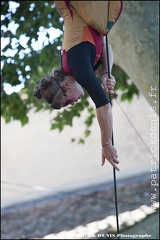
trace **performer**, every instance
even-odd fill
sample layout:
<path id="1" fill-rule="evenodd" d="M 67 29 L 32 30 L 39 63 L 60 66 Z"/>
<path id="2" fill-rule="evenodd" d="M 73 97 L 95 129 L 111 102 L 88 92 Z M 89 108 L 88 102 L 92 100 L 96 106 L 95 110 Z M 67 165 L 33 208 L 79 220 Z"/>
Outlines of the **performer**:
<path id="1" fill-rule="evenodd" d="M 114 59 L 111 45 L 109 45 L 110 70 L 107 66 L 106 47 L 103 43 L 103 36 L 83 21 L 71 4 L 70 7 L 72 15 L 66 5 L 65 1 L 54 1 L 57 9 L 59 13 L 64 20 L 64 35 L 61 54 L 61 61 L 62 69 L 52 70 L 51 73 L 40 80 L 35 87 L 34 96 L 39 99 L 44 98 L 49 103 L 52 108 L 57 109 L 70 105 L 74 105 L 84 94 L 83 88 L 88 92 L 95 105 L 97 118 L 99 125 L 101 134 L 102 154 L 102 167 L 107 159 L 116 170 L 120 171 L 117 165 L 119 162 L 116 149 L 112 144 L 112 133 L 113 123 L 111 106 L 107 97 L 105 91 L 110 94 L 114 94 L 114 87 L 116 82 L 114 77 L 111 75 L 110 79 L 108 79 L 108 72 L 112 70 L 113 63 Z M 101 84 L 96 75 L 95 72 L 101 64 L 102 67 Z"/>

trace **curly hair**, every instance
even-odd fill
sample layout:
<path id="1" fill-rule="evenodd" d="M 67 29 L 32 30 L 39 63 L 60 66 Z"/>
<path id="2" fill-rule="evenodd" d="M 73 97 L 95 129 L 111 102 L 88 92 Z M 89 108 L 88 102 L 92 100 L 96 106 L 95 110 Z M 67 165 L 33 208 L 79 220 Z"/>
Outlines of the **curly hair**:
<path id="1" fill-rule="evenodd" d="M 57 109 L 59 109 L 59 103 L 61 99 L 64 94 L 61 90 L 59 84 L 64 81 L 64 79 L 66 75 L 63 69 L 57 70 L 52 69 L 52 71 L 47 75 L 37 82 L 36 83 L 36 87 L 35 85 L 33 96 L 38 99 L 44 99 L 50 104 L 52 108 Z M 55 78 L 55 82 L 54 80 Z"/>

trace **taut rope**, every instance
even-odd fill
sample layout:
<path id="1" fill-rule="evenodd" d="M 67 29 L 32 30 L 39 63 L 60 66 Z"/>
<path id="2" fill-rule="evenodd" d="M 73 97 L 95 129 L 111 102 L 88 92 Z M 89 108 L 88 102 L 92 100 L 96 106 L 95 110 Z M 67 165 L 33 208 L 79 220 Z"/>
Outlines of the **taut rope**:
<path id="1" fill-rule="evenodd" d="M 113 170 L 114 184 L 114 188 L 115 202 L 116 216 L 117 232 L 117 239 L 119 239 L 119 226 L 118 211 L 118 207 L 117 192 L 116 177 L 116 172 L 114 167 L 113 166 Z M 109 57 L 108 43 L 108 39 L 106 34 L 106 50 L 107 56 L 108 72 L 108 78 L 110 78 L 110 72 Z M 109 99 L 111 106 L 112 104 L 112 99 L 110 93 L 109 95 Z M 114 142 L 113 131 L 112 132 L 112 144 L 114 147 Z"/>

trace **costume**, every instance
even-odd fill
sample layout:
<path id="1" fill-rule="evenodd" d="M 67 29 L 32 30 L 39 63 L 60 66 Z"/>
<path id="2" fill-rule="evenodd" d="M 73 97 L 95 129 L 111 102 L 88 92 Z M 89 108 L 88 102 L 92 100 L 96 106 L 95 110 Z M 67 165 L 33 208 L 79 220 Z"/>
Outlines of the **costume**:
<path id="1" fill-rule="evenodd" d="M 88 25 L 84 21 L 75 10 L 71 4 L 70 8 L 73 14 L 73 19 L 69 10 L 66 5 L 65 1 L 55 1 L 56 7 L 59 13 L 64 19 L 64 37 L 62 47 L 62 66 L 67 75 L 73 75 L 76 81 L 84 88 L 85 88 L 88 93 L 92 99 L 96 106 L 98 108 L 109 103 L 108 99 L 105 92 L 96 76 L 94 72 L 100 57 L 103 47 L 102 35 Z"/>

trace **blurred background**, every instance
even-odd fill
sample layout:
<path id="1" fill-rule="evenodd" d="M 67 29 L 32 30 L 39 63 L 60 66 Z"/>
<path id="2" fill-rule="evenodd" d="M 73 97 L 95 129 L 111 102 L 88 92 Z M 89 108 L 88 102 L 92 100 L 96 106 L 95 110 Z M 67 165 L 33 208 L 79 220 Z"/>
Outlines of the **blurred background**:
<path id="1" fill-rule="evenodd" d="M 101 163 L 101 153 L 100 134 L 98 124 L 96 118 L 93 125 L 91 136 L 86 139 L 85 145 L 70 142 L 72 137 L 78 137 L 81 133 L 83 126 L 83 117 L 76 120 L 72 128 L 68 127 L 62 133 L 50 130 L 50 119 L 54 116 L 45 112 L 39 113 L 30 113 L 30 122 L 26 126 L 22 127 L 18 121 L 6 124 L 2 118 L 2 198 L 2 207 L 28 199 L 47 195 L 51 192 L 64 191 L 77 188 L 102 183 L 109 182 L 113 179 L 112 172 L 112 168 L 108 162 L 102 168 Z M 150 107 L 142 95 L 140 98 L 133 100 L 132 104 L 128 103 L 119 104 L 113 100 L 114 132 L 115 145 L 117 149 L 120 162 L 119 167 L 121 172 L 117 172 L 117 179 L 140 174 L 145 173 L 150 176 L 154 166 L 151 162 L 150 151 L 149 145 L 151 124 L 149 115 L 151 114 Z M 124 114 L 127 114 L 128 120 Z M 156 153 L 158 158 L 158 150 Z"/>
<path id="2" fill-rule="evenodd" d="M 2 223 L 2 236 L 7 237 L 9 236 L 23 238 L 28 237 L 33 238 L 46 235 L 51 239 L 65 237 L 63 231 L 69 231 L 77 226 L 82 226 L 88 223 L 104 219 L 111 215 L 115 215 L 113 177 L 112 167 L 107 162 L 102 168 L 101 163 L 101 148 L 99 139 L 100 135 L 98 125 L 95 119 L 92 128 L 92 134 L 87 139 L 84 145 L 70 142 L 70 138 L 80 136 L 83 125 L 83 118 L 77 119 L 72 128 L 68 127 L 61 134 L 55 131 L 50 131 L 49 119 L 53 116 L 44 112 L 32 114 L 30 114 L 30 123 L 23 127 L 17 121 L 7 124 L 2 120 L 2 154 L 1 191 Z M 140 95 L 139 99 L 134 99 L 132 103 L 124 103 L 119 106 L 117 102 L 113 101 L 114 131 L 114 138 L 120 162 L 119 167 L 121 172 L 116 172 L 117 185 L 118 205 L 120 213 L 137 209 L 144 205 L 150 209 L 149 214 L 152 214 L 151 199 L 150 195 L 155 187 L 151 187 L 151 174 L 153 173 L 157 176 L 156 183 L 158 185 L 158 165 L 151 164 L 151 155 L 147 147 L 150 140 L 149 131 L 150 133 L 150 107 L 144 98 Z M 148 228 L 145 223 L 141 225 L 137 224 L 135 229 L 126 230 L 126 234 L 143 234 L 148 233 L 158 240 L 158 205 L 156 206 L 156 215 L 148 220 Z M 83 237 L 87 233 L 86 228 L 71 234 L 73 238 L 79 236 Z M 136 212 L 136 217 L 140 223 L 144 216 Z M 131 220 L 133 216 L 126 215 L 125 219 L 133 224 Z M 158 203 L 158 187 L 154 202 Z M 103 231 L 97 230 L 98 234 L 107 233 L 103 228 Z M 79 207 L 79 202 L 84 195 L 85 198 Z M 124 114 L 124 110 L 131 121 L 130 123 Z M 61 235 L 47 235 L 53 233 L 56 234 L 61 231 Z M 110 188 L 109 192 L 104 193 L 104 189 Z M 42 217 L 44 219 L 40 226 L 39 222 Z M 101 194 L 99 197 L 92 194 Z M 73 204 L 74 209 L 69 210 Z M 36 211 L 40 212 L 37 217 Z M 157 171 L 150 172 L 156 168 Z M 47 216 L 49 211 L 51 216 Z M 145 213 L 145 218 L 149 215 Z M 23 217 L 27 220 L 22 221 Z M 21 229 L 17 232 L 16 228 Z M 57 194 L 60 197 L 56 199 Z M 56 212 L 57 216 L 53 216 Z M 87 216 L 91 216 L 89 220 Z M 27 221 L 28 217 L 31 221 Z M 83 191 L 86 191 L 85 196 Z M 25 226 L 28 226 L 27 231 Z M 47 223 L 47 229 L 45 223 Z"/>

